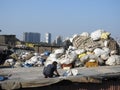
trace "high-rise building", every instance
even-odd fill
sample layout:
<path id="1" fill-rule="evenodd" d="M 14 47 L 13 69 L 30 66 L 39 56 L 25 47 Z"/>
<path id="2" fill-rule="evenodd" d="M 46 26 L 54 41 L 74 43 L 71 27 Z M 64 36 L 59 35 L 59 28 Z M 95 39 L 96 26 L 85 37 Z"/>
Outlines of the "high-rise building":
<path id="1" fill-rule="evenodd" d="M 30 32 L 24 32 L 23 37 L 24 41 L 26 42 L 39 43 L 40 41 L 40 33 Z"/>
<path id="2" fill-rule="evenodd" d="M 61 44 L 62 46 L 62 37 L 61 36 L 57 36 L 56 39 L 56 44 L 60 46 Z"/>
<path id="3" fill-rule="evenodd" d="M 51 44 L 51 33 L 46 33 L 45 36 L 45 42 L 49 44 Z"/>

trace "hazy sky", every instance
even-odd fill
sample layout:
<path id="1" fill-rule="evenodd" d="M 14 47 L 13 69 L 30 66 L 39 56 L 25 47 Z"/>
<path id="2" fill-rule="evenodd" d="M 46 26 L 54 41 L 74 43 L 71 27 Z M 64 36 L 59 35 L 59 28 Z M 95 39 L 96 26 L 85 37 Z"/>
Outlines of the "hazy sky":
<path id="1" fill-rule="evenodd" d="M 50 32 L 51 33 L 53 38 L 54 38 L 59 35 L 63 36 L 64 38 L 66 37 L 70 37 L 74 34 L 79 34 L 83 32 L 88 32 L 90 33 L 98 29 L 103 29 L 106 31 L 110 32 L 113 37 L 115 37 L 120 36 L 120 0 L 0 0 L 0 28 L 2 31 L 0 34 L 16 34 L 17 38 L 21 39 L 22 41 L 23 37 L 23 32 L 37 32 L 41 33 L 41 38 L 44 38 L 44 36 L 46 32 Z"/>

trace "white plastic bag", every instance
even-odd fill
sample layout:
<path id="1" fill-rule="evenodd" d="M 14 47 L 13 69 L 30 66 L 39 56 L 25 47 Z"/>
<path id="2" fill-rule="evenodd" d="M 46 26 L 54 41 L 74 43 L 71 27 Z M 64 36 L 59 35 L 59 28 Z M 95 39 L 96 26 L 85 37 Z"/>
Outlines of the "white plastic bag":
<path id="1" fill-rule="evenodd" d="M 106 62 L 107 65 L 119 65 L 120 63 L 120 56 L 116 55 L 113 55 L 110 57 L 109 58 Z"/>
<path id="2" fill-rule="evenodd" d="M 90 37 L 94 40 L 99 40 L 101 37 L 101 33 L 102 35 L 103 30 L 99 29 L 100 30 L 97 30 L 91 33 Z"/>
<path id="3" fill-rule="evenodd" d="M 88 32 L 84 32 L 81 34 L 79 35 L 82 36 L 89 37 L 89 33 Z"/>
<path id="4" fill-rule="evenodd" d="M 73 76 L 79 75 L 78 74 L 78 70 L 76 69 L 71 69 Z"/>
<path id="5" fill-rule="evenodd" d="M 63 73 L 63 76 L 74 76 L 78 75 L 78 70 L 76 69 L 70 69 L 66 71 Z"/>
<path id="6" fill-rule="evenodd" d="M 96 48 L 94 51 L 95 55 L 99 57 L 100 56 L 104 54 L 105 52 L 105 51 L 99 48 Z"/>

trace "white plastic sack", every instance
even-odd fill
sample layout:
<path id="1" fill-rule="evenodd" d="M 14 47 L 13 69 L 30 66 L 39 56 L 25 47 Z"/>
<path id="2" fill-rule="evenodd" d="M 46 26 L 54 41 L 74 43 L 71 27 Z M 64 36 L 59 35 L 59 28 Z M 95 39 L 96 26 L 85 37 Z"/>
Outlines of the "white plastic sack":
<path id="1" fill-rule="evenodd" d="M 42 62 L 41 61 L 37 61 L 35 64 L 35 66 L 42 66 Z"/>
<path id="2" fill-rule="evenodd" d="M 76 69 L 70 69 L 66 71 L 63 73 L 63 76 L 77 76 L 78 74 L 78 70 Z"/>
<path id="3" fill-rule="evenodd" d="M 73 51 L 69 53 L 66 57 L 67 58 L 69 58 L 70 62 L 73 62 L 77 57 L 77 53 L 76 55 L 75 51 Z"/>
<path id="4" fill-rule="evenodd" d="M 112 50 L 110 53 L 110 55 L 116 55 L 117 53 L 117 51 L 116 50 Z"/>
<path id="5" fill-rule="evenodd" d="M 49 57 L 45 60 L 47 61 L 49 60 L 52 61 L 56 61 L 58 59 L 55 57 Z"/>
<path id="6" fill-rule="evenodd" d="M 104 46 L 107 47 L 108 47 L 108 41 L 105 40 L 104 42 Z"/>
<path id="7" fill-rule="evenodd" d="M 58 63 L 61 61 L 57 61 L 59 60 L 55 58 L 51 58 L 50 60 L 47 59 L 45 63 L 44 61 L 45 66 L 48 66 L 46 65 L 51 64 L 55 61 Z"/>
<path id="8" fill-rule="evenodd" d="M 57 61 L 56 54 L 52 53 L 51 53 L 46 60 L 45 65 L 46 67 L 48 64 L 52 64 L 53 61 Z"/>
<path id="9" fill-rule="evenodd" d="M 60 64 L 70 64 L 71 63 L 69 59 L 70 58 L 63 58 L 59 60 Z"/>
<path id="10" fill-rule="evenodd" d="M 86 55 L 81 58 L 80 57 L 80 61 L 83 63 L 86 63 L 89 59 L 89 55 Z"/>
<path id="11" fill-rule="evenodd" d="M 99 29 L 100 30 L 97 30 L 91 33 L 90 37 L 94 40 L 99 40 L 101 37 L 101 33 L 102 35 L 103 30 Z"/>
<path id="12" fill-rule="evenodd" d="M 104 54 L 105 52 L 105 51 L 99 48 L 96 48 L 94 51 L 95 55 L 99 57 L 99 56 Z"/>
<path id="13" fill-rule="evenodd" d="M 70 38 L 70 42 L 73 42 L 73 38 Z"/>
<path id="14" fill-rule="evenodd" d="M 72 50 L 72 51 L 76 50 L 76 48 L 72 46 L 69 46 L 68 50 Z"/>
<path id="15" fill-rule="evenodd" d="M 14 66 L 15 68 L 22 67 L 22 63 L 20 62 L 15 62 Z"/>
<path id="16" fill-rule="evenodd" d="M 33 64 L 35 63 L 29 60 L 27 60 L 26 59 L 25 64 Z"/>
<path id="17" fill-rule="evenodd" d="M 111 50 L 109 48 L 105 47 L 101 48 L 105 51 L 105 53 L 109 54 Z"/>
<path id="18" fill-rule="evenodd" d="M 39 53 L 34 53 L 35 56 L 39 56 Z"/>
<path id="19" fill-rule="evenodd" d="M 34 56 L 29 60 L 34 64 L 35 63 L 39 60 L 38 56 Z"/>
<path id="20" fill-rule="evenodd" d="M 120 65 L 120 56 L 119 55 L 115 55 L 116 57 L 116 64 L 119 65 Z"/>
<path id="21" fill-rule="evenodd" d="M 54 58 L 56 58 L 56 54 L 52 53 L 49 55 L 49 57 Z"/>
<path id="22" fill-rule="evenodd" d="M 49 60 L 47 60 L 44 64 L 44 66 L 46 66 L 50 64 L 52 64 L 53 61 Z"/>
<path id="23" fill-rule="evenodd" d="M 53 52 L 56 54 L 62 53 L 60 54 L 64 53 L 64 49 L 62 48 L 58 49 L 57 49 Z"/>
<path id="24" fill-rule="evenodd" d="M 70 70 L 68 70 L 64 72 L 63 75 L 64 76 L 72 76 L 72 71 Z"/>
<path id="25" fill-rule="evenodd" d="M 102 53 L 101 53 L 100 57 L 102 58 L 100 59 L 107 60 L 109 58 L 110 50 L 109 48 L 103 47 L 104 52 Z"/>
<path id="26" fill-rule="evenodd" d="M 119 65 L 120 63 L 120 56 L 116 55 L 113 55 L 110 57 L 109 58 L 106 62 L 106 65 Z"/>
<path id="27" fill-rule="evenodd" d="M 77 76 L 78 74 L 78 70 L 76 69 L 71 69 L 73 76 Z"/>
<path id="28" fill-rule="evenodd" d="M 100 57 L 102 58 L 100 59 L 107 60 L 109 58 L 109 54 L 107 53 L 102 54 Z"/>
<path id="29" fill-rule="evenodd" d="M 77 53 L 76 55 L 75 51 L 68 52 L 68 50 L 64 57 L 59 60 L 60 63 L 63 64 L 69 64 L 73 62 L 77 57 Z"/>
<path id="30" fill-rule="evenodd" d="M 88 57 L 89 55 L 89 59 L 95 59 L 96 61 L 97 57 L 97 56 L 93 54 L 89 54 Z"/>
<path id="31" fill-rule="evenodd" d="M 88 32 L 84 32 L 81 34 L 79 35 L 82 36 L 89 37 L 89 33 Z"/>
<path id="32" fill-rule="evenodd" d="M 10 66 L 11 64 L 11 66 L 15 64 L 14 60 L 12 59 L 8 59 L 4 61 L 6 62 L 3 64 L 9 63 Z"/>
<path id="33" fill-rule="evenodd" d="M 73 39 L 78 36 L 80 36 L 78 34 L 74 34 L 73 37 Z"/>
<path id="34" fill-rule="evenodd" d="M 79 49 L 75 50 L 75 53 L 78 54 L 76 55 L 81 54 L 85 52 L 85 49 Z"/>

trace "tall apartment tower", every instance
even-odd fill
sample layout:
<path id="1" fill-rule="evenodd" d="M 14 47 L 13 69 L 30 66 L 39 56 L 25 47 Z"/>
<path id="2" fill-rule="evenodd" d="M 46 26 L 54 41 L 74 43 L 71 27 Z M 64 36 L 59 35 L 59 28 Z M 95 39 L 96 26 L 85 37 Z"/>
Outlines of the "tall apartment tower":
<path id="1" fill-rule="evenodd" d="M 62 37 L 61 36 L 57 36 L 56 39 L 56 44 L 60 46 L 62 45 Z"/>
<path id="2" fill-rule="evenodd" d="M 45 36 L 45 42 L 49 44 L 51 44 L 51 33 L 46 33 Z"/>
<path id="3" fill-rule="evenodd" d="M 26 42 L 39 43 L 40 41 L 40 33 L 30 32 L 24 32 L 23 35 L 23 40 Z"/>

